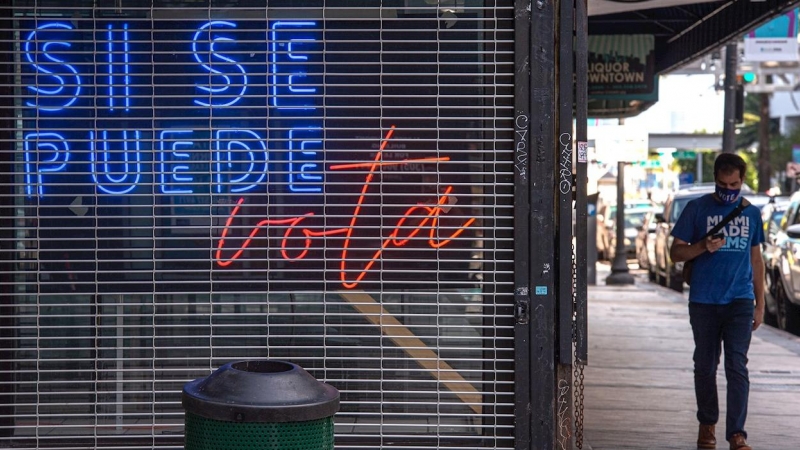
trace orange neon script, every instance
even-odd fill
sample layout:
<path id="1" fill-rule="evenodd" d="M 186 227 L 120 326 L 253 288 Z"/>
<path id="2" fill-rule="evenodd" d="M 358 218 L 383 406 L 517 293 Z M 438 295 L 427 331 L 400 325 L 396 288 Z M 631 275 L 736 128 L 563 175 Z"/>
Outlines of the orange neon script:
<path id="1" fill-rule="evenodd" d="M 314 216 L 312 211 L 299 216 L 280 219 L 266 219 L 259 222 L 254 226 L 240 248 L 233 250 L 233 255 L 225 260 L 222 255 L 225 248 L 225 240 L 234 221 L 245 199 L 241 197 L 227 219 L 217 246 L 215 261 L 220 267 L 226 267 L 242 256 L 249 245 L 262 228 L 268 226 L 287 226 L 279 250 L 283 258 L 290 261 L 302 260 L 309 252 L 313 237 L 344 235 L 340 264 L 340 281 L 345 288 L 353 289 L 361 282 L 385 250 L 392 247 L 401 247 L 407 244 L 411 239 L 427 230 L 428 244 L 431 248 L 438 249 L 447 245 L 467 228 L 474 223 L 475 218 L 470 218 L 454 229 L 451 235 L 444 238 L 436 235 L 439 217 L 449 202 L 449 195 L 454 187 L 448 186 L 433 205 L 421 204 L 410 207 L 398 220 L 392 230 L 361 269 L 352 279 L 348 278 L 348 255 L 351 239 L 355 237 L 359 230 L 358 221 L 364 201 L 377 169 L 382 166 L 449 161 L 448 157 L 411 159 L 399 161 L 381 161 L 382 153 L 393 134 L 395 127 L 391 126 L 372 162 L 352 164 L 331 165 L 330 170 L 344 170 L 362 168 L 369 168 L 363 184 L 360 195 L 356 203 L 348 226 L 318 231 L 301 226 L 303 221 Z M 298 237 L 304 240 L 304 246 L 298 250 L 296 254 L 290 254 L 289 241 Z M 415 225 L 408 224 L 413 217 L 420 221 Z M 401 228 L 407 231 L 407 235 L 401 235 Z"/>

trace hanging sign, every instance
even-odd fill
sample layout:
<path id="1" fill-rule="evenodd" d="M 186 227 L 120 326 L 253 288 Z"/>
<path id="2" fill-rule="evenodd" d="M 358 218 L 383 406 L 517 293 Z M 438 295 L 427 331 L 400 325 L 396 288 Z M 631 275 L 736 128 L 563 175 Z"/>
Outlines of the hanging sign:
<path id="1" fill-rule="evenodd" d="M 798 9 L 794 9 L 749 32 L 744 39 L 744 60 L 756 62 L 775 61 L 798 61 L 797 27 Z"/>
<path id="2" fill-rule="evenodd" d="M 589 55 L 588 91 L 591 98 L 620 99 L 657 100 L 658 96 L 654 60 L 654 37 L 650 35 L 590 35 L 588 43 Z"/>

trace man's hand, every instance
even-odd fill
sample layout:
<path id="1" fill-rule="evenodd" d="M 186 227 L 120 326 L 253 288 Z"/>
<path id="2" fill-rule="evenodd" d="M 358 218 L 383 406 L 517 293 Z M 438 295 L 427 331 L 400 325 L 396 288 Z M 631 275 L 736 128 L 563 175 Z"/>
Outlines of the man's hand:
<path id="1" fill-rule="evenodd" d="M 725 237 L 717 238 L 712 237 L 714 236 L 710 236 L 706 238 L 705 245 L 706 250 L 711 253 L 715 252 L 725 245 Z"/>
<path id="2" fill-rule="evenodd" d="M 763 323 L 765 311 L 763 302 L 761 305 L 756 305 L 754 312 L 754 316 L 752 330 L 754 331 L 759 328 L 759 326 Z"/>

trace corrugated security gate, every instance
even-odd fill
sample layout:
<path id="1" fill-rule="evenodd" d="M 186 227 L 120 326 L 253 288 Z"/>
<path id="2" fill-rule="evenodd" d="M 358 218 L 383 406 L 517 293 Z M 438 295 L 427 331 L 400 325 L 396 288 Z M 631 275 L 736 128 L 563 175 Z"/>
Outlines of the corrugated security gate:
<path id="1" fill-rule="evenodd" d="M 335 428 L 337 448 L 514 448 L 514 241 L 514 9 L 512 0 L 274 1 L 152 1 L 14 0 L 1 6 L 0 44 L 4 68 L 0 109 L 2 205 L 2 245 L 12 270 L 3 273 L 0 312 L 0 448 L 182 448 L 183 418 L 179 395 L 184 384 L 234 360 L 267 358 L 292 361 L 341 391 L 342 403 Z"/>

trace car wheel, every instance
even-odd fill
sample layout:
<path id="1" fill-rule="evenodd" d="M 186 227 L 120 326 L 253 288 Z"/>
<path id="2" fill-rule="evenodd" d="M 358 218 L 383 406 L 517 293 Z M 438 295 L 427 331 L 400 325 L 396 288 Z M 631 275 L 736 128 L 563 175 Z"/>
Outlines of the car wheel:
<path id="1" fill-rule="evenodd" d="M 766 271 L 765 290 L 765 302 L 764 323 L 772 327 L 779 328 L 778 324 L 777 311 L 778 307 L 776 304 L 779 299 L 776 294 L 775 283 L 775 279 L 776 275 Z M 773 312 L 770 311 L 770 305 L 772 305 Z"/>
<path id="2" fill-rule="evenodd" d="M 777 328 L 779 328 L 778 319 L 778 318 L 777 314 L 774 314 L 770 312 L 768 308 L 765 307 L 764 318 L 764 323 L 770 326 Z M 769 295 L 771 294 L 767 294 L 765 295 Z"/>
<path id="3" fill-rule="evenodd" d="M 775 284 L 777 309 L 777 324 L 780 329 L 796 334 L 800 333 L 800 307 L 791 303 L 783 286 L 782 280 L 778 279 Z"/>

